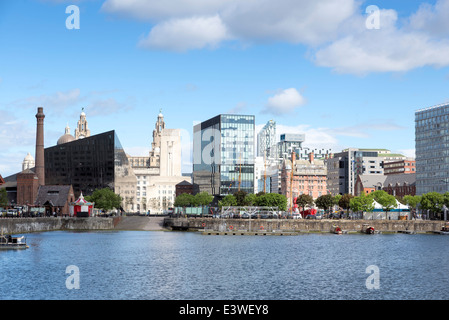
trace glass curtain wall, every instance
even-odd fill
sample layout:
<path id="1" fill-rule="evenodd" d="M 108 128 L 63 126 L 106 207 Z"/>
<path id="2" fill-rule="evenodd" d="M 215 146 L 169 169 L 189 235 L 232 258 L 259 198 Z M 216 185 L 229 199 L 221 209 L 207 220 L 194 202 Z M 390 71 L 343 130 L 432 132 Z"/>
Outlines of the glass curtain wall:
<path id="1" fill-rule="evenodd" d="M 240 190 L 250 193 L 254 193 L 254 169 L 255 147 L 254 141 L 255 139 L 255 117 L 250 115 L 221 115 L 221 160 L 220 181 L 221 179 L 220 195 L 225 195 L 232 194 Z"/>

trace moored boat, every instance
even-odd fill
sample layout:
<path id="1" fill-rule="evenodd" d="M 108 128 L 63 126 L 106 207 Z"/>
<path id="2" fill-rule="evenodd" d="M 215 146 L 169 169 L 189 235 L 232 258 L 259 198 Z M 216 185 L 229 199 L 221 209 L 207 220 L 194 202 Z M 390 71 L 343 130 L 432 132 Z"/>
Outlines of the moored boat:
<path id="1" fill-rule="evenodd" d="M 26 240 L 24 236 L 18 237 L 14 237 L 10 235 L 6 235 L 8 236 L 2 234 L 1 236 L 0 234 L 0 249 L 25 249 L 30 247 L 26 244 Z"/>
<path id="2" fill-rule="evenodd" d="M 335 225 L 333 232 L 335 234 L 342 234 L 343 232 L 341 228 L 342 227 L 336 226 Z"/>
<path id="3" fill-rule="evenodd" d="M 364 233 L 369 234 L 373 234 L 375 233 L 375 229 L 374 227 L 367 224 L 364 224 L 362 227 L 362 228 L 361 232 Z"/>
<path id="4" fill-rule="evenodd" d="M 446 222 L 442 227 L 439 233 L 441 234 L 448 235 L 449 235 L 449 222 Z"/>

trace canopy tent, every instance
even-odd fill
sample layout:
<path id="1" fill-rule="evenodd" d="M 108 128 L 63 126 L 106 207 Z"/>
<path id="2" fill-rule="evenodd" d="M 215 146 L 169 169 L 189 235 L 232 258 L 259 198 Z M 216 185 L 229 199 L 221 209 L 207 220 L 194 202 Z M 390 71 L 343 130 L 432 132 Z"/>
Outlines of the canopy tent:
<path id="1" fill-rule="evenodd" d="M 82 192 L 80 196 L 75 202 L 71 203 L 70 211 L 71 215 L 79 217 L 86 217 L 91 216 L 93 207 L 94 207 L 94 203 L 86 201 L 83 196 Z"/>
<path id="2" fill-rule="evenodd" d="M 396 199 L 396 204 L 397 204 L 396 208 L 392 208 L 389 212 L 401 212 L 410 211 L 410 210 L 409 206 L 402 204 Z M 381 212 L 385 211 L 383 208 L 383 206 L 374 200 L 373 199 L 374 204 L 374 208 L 373 212 Z"/>
<path id="3" fill-rule="evenodd" d="M 382 204 L 381 206 L 378 202 L 377 202 L 374 200 L 373 199 L 374 207 L 373 212 L 382 212 L 383 210 Z"/>
<path id="4" fill-rule="evenodd" d="M 397 211 L 401 212 L 406 211 L 410 211 L 410 209 L 408 205 L 405 205 L 401 203 L 396 199 L 397 207 L 392 210 L 393 211 Z"/>

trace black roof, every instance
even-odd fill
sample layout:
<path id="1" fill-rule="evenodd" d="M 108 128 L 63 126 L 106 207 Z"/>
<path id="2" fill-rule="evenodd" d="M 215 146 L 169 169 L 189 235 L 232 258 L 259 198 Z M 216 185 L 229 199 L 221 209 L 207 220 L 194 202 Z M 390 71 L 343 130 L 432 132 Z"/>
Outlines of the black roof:
<path id="1" fill-rule="evenodd" d="M 43 186 L 40 186 L 38 192 L 37 199 L 36 197 L 35 205 L 49 205 L 57 207 L 63 207 L 68 202 L 69 196 L 70 191 L 72 190 L 71 185 L 47 185 Z"/>

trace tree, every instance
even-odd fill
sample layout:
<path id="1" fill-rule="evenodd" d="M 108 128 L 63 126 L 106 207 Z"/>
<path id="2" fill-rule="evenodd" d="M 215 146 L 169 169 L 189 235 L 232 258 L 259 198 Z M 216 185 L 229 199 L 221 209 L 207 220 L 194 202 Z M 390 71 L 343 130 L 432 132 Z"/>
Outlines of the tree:
<path id="1" fill-rule="evenodd" d="M 342 197 L 342 195 L 340 194 L 336 194 L 334 197 L 334 205 L 338 205 L 339 203 L 339 201 Z"/>
<path id="2" fill-rule="evenodd" d="M 108 188 L 104 188 L 102 189 L 97 189 L 89 196 L 84 197 L 86 200 L 95 203 L 95 207 L 103 210 L 108 211 L 114 208 L 119 209 L 121 206 L 122 198 L 118 195 L 114 193 L 114 191 Z"/>
<path id="3" fill-rule="evenodd" d="M 354 197 L 350 199 L 350 207 L 353 212 L 361 212 L 359 211 L 366 212 L 370 212 L 374 210 L 374 203 L 373 198 L 365 195 L 363 192 L 360 196 Z"/>
<path id="4" fill-rule="evenodd" d="M 350 201 L 354 196 L 351 194 L 345 194 L 339 199 L 338 204 L 339 206 L 344 209 L 348 211 L 350 208 Z"/>
<path id="5" fill-rule="evenodd" d="M 301 208 L 304 209 L 301 211 L 304 211 L 306 206 L 312 206 L 314 202 L 313 197 L 307 194 L 302 194 L 298 196 L 296 200 L 296 204 Z"/>
<path id="6" fill-rule="evenodd" d="M 5 207 L 9 204 L 8 203 L 7 192 L 5 188 L 1 188 L 3 189 L 0 189 L 0 206 Z"/>
<path id="7" fill-rule="evenodd" d="M 254 206 L 257 205 L 257 195 L 255 194 L 247 194 L 245 198 L 245 201 L 246 205 L 250 206 Z"/>
<path id="8" fill-rule="evenodd" d="M 405 195 L 403 198 L 404 204 L 408 205 L 412 210 L 411 211 L 413 215 L 413 216 L 416 220 L 416 209 L 418 205 L 421 201 L 421 196 L 415 195 L 416 196 L 409 195 Z"/>
<path id="9" fill-rule="evenodd" d="M 388 211 L 392 210 L 392 209 L 397 207 L 397 205 L 396 198 L 392 195 L 388 194 L 386 191 L 382 190 L 378 190 L 370 194 L 371 197 L 383 207 L 383 209 L 386 213 L 386 215 L 388 215 Z"/>
<path id="10" fill-rule="evenodd" d="M 266 193 L 268 194 L 263 194 L 257 197 L 257 201 L 256 202 L 258 206 L 277 207 L 278 207 L 279 211 L 285 211 L 287 208 L 287 200 L 286 196 L 280 194 L 274 193 Z"/>
<path id="11" fill-rule="evenodd" d="M 194 197 L 195 197 L 195 204 L 197 205 L 206 206 L 210 204 L 213 201 L 214 197 L 208 193 L 204 191 L 204 192 L 197 193 Z"/>
<path id="12" fill-rule="evenodd" d="M 192 203 L 195 203 L 195 199 L 193 195 L 191 194 L 185 193 L 183 193 L 176 197 L 174 204 L 175 207 L 187 207 L 192 205 Z"/>
<path id="13" fill-rule="evenodd" d="M 437 192 L 430 192 L 425 194 L 421 195 L 421 199 L 420 206 L 421 204 L 421 209 L 426 210 L 428 210 L 433 213 L 441 212 L 441 208 L 444 203 L 444 196 L 441 194 Z"/>
<path id="14" fill-rule="evenodd" d="M 218 202 L 218 204 L 220 208 L 224 206 L 235 206 L 237 205 L 237 201 L 234 195 L 228 194 L 230 195 L 226 195 L 223 199 Z"/>
<path id="15" fill-rule="evenodd" d="M 327 194 L 319 197 L 315 200 L 315 204 L 316 204 L 318 208 L 320 208 L 324 210 L 327 210 L 334 205 L 335 201 L 333 196 L 331 194 Z"/>
<path id="16" fill-rule="evenodd" d="M 233 194 L 237 202 L 237 206 L 246 206 L 247 204 L 245 200 L 246 196 L 247 196 L 247 192 L 241 190 L 239 191 L 238 191 Z"/>

